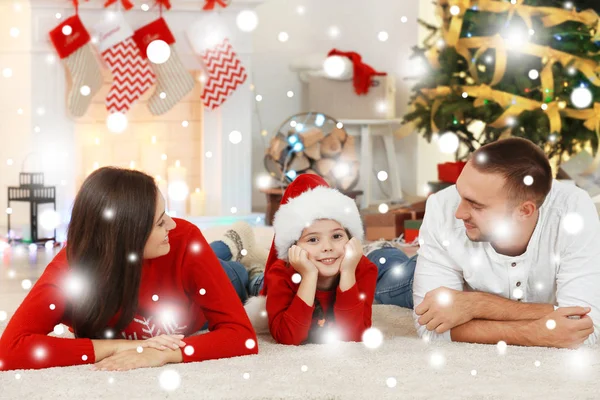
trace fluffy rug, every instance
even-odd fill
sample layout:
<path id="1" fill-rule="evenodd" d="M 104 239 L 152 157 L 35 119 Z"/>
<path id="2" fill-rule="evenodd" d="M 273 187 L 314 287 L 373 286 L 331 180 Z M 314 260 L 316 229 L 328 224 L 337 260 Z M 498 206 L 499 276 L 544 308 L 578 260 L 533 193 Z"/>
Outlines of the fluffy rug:
<path id="1" fill-rule="evenodd" d="M 122 372 L 94 372 L 87 366 L 4 372 L 0 373 L 0 399 L 160 399 L 164 398 L 181 399 L 428 399 L 436 398 L 447 399 L 598 399 L 600 390 L 600 349 L 596 347 L 575 351 L 539 348 L 508 347 L 503 355 L 496 346 L 450 343 L 426 343 L 416 337 L 409 311 L 398 307 L 378 305 L 374 307 L 374 326 L 381 330 L 385 339 L 378 349 L 368 349 L 361 343 L 340 343 L 294 347 L 275 344 L 270 337 L 262 336 L 259 341 L 260 355 L 253 356 Z M 161 386 L 161 382 L 168 386 L 169 391 Z"/>

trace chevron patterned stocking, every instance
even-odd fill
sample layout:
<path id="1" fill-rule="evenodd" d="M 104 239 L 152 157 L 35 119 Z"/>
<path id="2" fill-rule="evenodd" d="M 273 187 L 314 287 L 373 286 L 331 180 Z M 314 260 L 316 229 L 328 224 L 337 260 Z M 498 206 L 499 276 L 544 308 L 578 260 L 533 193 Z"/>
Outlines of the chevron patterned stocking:
<path id="1" fill-rule="evenodd" d="M 156 78 L 146 59 L 140 53 L 132 36 L 133 32 L 119 12 L 95 27 L 99 39 L 98 47 L 113 76 L 113 82 L 106 99 L 107 110 L 112 114 L 117 112 L 126 113 L 135 101 L 141 97 L 154 83 Z"/>
<path id="2" fill-rule="evenodd" d="M 202 58 L 208 73 L 208 78 L 202 95 L 202 99 L 205 106 L 210 109 L 215 109 L 222 105 L 226 100 L 240 85 L 244 83 L 247 77 L 245 69 L 233 49 L 228 39 L 224 39 L 222 42 L 213 47 L 202 52 Z"/>
<path id="3" fill-rule="evenodd" d="M 150 112 L 154 115 L 160 115 L 168 111 L 194 88 L 195 82 L 191 74 L 187 72 L 177 54 L 174 46 L 175 40 L 164 19 L 159 17 L 159 19 L 137 30 L 134 34 L 134 39 L 142 55 L 147 58 L 147 49 L 149 44 L 156 40 L 161 40 L 169 45 L 169 58 L 164 62 L 159 64 L 150 62 L 157 76 L 157 87 L 154 93 L 151 97 L 148 105 Z"/>

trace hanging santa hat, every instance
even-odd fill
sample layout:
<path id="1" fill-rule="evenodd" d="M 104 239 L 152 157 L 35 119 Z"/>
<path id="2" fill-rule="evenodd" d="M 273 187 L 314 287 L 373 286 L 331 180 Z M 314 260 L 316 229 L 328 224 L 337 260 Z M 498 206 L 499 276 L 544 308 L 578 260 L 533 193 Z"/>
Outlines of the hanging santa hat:
<path id="1" fill-rule="evenodd" d="M 273 263 L 280 259 L 288 262 L 288 249 L 300 239 L 304 229 L 309 226 L 315 221 L 323 219 L 330 219 L 336 221 L 349 232 L 351 236 L 362 242 L 364 238 L 364 232 L 360 214 L 354 200 L 343 194 L 339 191 L 330 187 L 324 179 L 317 175 L 311 174 L 301 174 L 288 186 L 283 196 L 273 222 L 275 234 L 265 268 L 265 277 Z M 268 332 L 266 309 L 267 286 L 265 279 L 260 296 L 250 298 L 246 304 L 245 308 L 257 333 Z"/>
<path id="2" fill-rule="evenodd" d="M 375 76 L 386 76 L 387 73 L 377 71 L 372 67 L 362 61 L 362 57 L 356 52 L 346 52 L 335 49 L 333 49 L 328 53 L 328 57 L 337 56 L 347 57 L 353 65 L 353 84 L 357 95 L 367 94 Z"/>

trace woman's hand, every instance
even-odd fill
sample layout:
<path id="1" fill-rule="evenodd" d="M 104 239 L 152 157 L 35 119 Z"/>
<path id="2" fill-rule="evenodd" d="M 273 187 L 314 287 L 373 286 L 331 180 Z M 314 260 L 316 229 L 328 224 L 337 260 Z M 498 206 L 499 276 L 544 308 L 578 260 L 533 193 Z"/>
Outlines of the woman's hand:
<path id="1" fill-rule="evenodd" d="M 116 350 L 113 354 L 131 350 L 137 350 L 138 346 L 144 349 L 149 348 L 159 350 L 165 350 L 169 349 L 171 350 L 181 348 L 186 346 L 186 343 L 182 341 L 185 335 L 161 335 L 144 340 L 121 340 Z"/>
<path id="2" fill-rule="evenodd" d="M 116 354 L 106 358 L 96 364 L 91 368 L 94 370 L 107 371 L 123 371 L 140 368 L 159 367 L 168 363 L 171 358 L 174 358 L 174 352 L 181 352 L 178 350 L 172 350 L 168 349 L 164 351 L 158 350 L 154 348 L 144 348 L 141 353 L 136 350 L 130 350 L 122 351 Z"/>

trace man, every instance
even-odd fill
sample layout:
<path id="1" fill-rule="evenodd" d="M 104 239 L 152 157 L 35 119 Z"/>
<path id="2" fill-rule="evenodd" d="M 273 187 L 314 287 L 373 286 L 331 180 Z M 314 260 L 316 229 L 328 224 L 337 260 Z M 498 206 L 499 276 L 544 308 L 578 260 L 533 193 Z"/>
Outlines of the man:
<path id="1" fill-rule="evenodd" d="M 419 336 L 425 339 L 494 344 L 500 341 L 516 345 L 572 348 L 597 342 L 600 328 L 600 224 L 595 206 L 586 192 L 572 185 L 553 181 L 550 165 L 545 155 L 536 145 L 524 139 L 511 138 L 487 145 L 477 150 L 467 164 L 455 185 L 429 197 L 424 222 L 420 231 L 420 247 L 413 284 L 414 315 Z"/>

